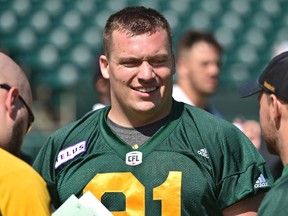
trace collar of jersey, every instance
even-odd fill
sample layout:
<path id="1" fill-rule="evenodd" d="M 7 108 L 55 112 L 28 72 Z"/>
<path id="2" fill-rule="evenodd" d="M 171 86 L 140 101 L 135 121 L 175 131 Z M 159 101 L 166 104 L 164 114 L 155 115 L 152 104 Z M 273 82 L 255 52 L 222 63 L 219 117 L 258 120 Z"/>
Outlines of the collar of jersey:
<path id="1" fill-rule="evenodd" d="M 151 152 L 168 137 L 178 124 L 183 110 L 184 104 L 173 101 L 172 113 L 168 121 L 169 123 L 165 125 L 165 126 L 161 128 L 150 138 L 142 145 L 136 150 L 133 150 L 131 146 L 124 142 L 118 135 L 114 133 L 108 125 L 107 126 L 106 120 L 109 110 L 107 108 L 105 112 L 101 112 L 100 123 L 101 132 L 104 138 L 108 145 L 110 145 L 119 155 L 123 160 L 125 160 L 126 154 L 132 151 L 138 151 L 142 152 L 144 158 Z"/>

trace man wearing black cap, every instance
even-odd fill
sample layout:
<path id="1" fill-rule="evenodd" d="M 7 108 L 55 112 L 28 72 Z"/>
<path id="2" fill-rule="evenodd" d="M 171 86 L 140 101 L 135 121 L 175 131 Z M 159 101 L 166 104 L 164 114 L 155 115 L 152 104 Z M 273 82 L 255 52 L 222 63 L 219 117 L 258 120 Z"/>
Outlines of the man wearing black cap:
<path id="1" fill-rule="evenodd" d="M 271 60 L 260 76 L 258 80 L 249 83 L 243 86 L 239 90 L 239 95 L 242 97 L 247 97 L 254 94 L 259 93 L 259 98 L 258 96 L 260 107 L 259 114 L 261 127 L 264 138 L 267 144 L 268 149 L 271 153 L 279 155 L 284 167 L 282 175 L 275 183 L 262 202 L 257 215 L 288 215 L 288 210 L 287 206 L 288 202 L 288 145 L 287 133 L 288 127 L 288 52 L 283 52 Z"/>

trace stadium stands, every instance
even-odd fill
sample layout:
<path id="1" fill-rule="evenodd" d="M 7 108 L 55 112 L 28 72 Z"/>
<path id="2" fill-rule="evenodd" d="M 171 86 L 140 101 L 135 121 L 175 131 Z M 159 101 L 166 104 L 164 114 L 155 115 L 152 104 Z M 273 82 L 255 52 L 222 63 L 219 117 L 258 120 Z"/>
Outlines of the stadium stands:
<path id="1" fill-rule="evenodd" d="M 172 27 L 174 36 L 173 43 L 175 43 L 180 34 L 188 28 L 192 28 L 214 32 L 224 48 L 223 68 L 221 78 L 221 94 L 234 89 L 242 83 L 256 76 L 272 55 L 274 44 L 288 39 L 288 3 L 284 0 L 265 0 L 261 1 L 253 0 L 176 0 L 148 0 L 142 1 L 126 0 L 0 0 L 0 49 L 9 54 L 26 69 L 31 81 L 36 101 L 41 101 L 36 90 L 42 86 L 48 86 L 52 91 L 51 99 L 56 107 L 61 105 L 59 94 L 70 92 L 75 96 L 76 108 L 74 119 L 78 118 L 89 111 L 95 99 L 91 80 L 94 57 L 101 46 L 102 40 L 102 30 L 107 19 L 110 14 L 128 5 L 140 4 L 157 9 L 166 16 Z"/>

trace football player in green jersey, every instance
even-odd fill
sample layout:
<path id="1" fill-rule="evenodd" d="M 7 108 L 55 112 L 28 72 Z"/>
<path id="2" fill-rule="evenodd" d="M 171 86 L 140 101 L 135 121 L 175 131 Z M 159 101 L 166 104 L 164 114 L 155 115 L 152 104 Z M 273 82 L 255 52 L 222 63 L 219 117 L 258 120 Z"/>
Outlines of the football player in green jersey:
<path id="1" fill-rule="evenodd" d="M 268 149 L 271 153 L 279 155 L 284 167 L 281 177 L 277 179 L 270 192 L 268 192 L 260 206 L 259 211 L 259 215 L 265 215 L 269 216 L 271 215 L 284 216 L 288 215 L 288 210 L 287 206 L 288 202 L 288 156 L 288 143 L 287 139 L 288 117 L 288 90 L 287 86 L 288 80 L 288 52 L 283 52 L 272 59 L 263 71 L 259 78 L 256 82 L 250 82 L 246 85 L 242 86 L 239 92 L 241 97 L 247 97 L 254 94 L 259 93 L 259 100 L 260 108 L 259 112 L 260 118 L 260 123 L 262 130 L 263 136 L 266 142 Z"/>
<path id="2" fill-rule="evenodd" d="M 111 105 L 87 114 L 83 118 L 60 129 L 50 137 L 37 156 L 34 166 L 47 181 L 55 208 L 57 208 L 73 194 L 79 197 L 89 190 L 115 215 L 147 216 L 213 215 L 255 215 L 259 204 L 263 196 L 273 182 L 270 172 L 265 162 L 248 138 L 235 126 L 200 109 L 186 104 L 174 101 L 172 97 L 172 91 L 174 68 L 174 55 L 172 49 L 172 39 L 170 26 L 165 18 L 155 10 L 139 6 L 124 8 L 109 17 L 104 30 L 104 55 L 100 55 L 100 65 L 103 76 L 110 81 L 111 95 Z"/>

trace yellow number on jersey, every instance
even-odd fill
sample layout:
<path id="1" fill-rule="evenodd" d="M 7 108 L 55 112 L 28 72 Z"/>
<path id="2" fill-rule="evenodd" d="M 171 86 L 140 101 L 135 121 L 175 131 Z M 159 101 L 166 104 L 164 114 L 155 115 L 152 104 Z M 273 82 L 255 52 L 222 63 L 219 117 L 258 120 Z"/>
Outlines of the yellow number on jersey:
<path id="1" fill-rule="evenodd" d="M 88 184 L 83 191 L 84 193 L 88 191 L 92 193 L 100 200 L 103 195 L 107 192 L 121 192 L 125 195 L 126 199 L 126 211 L 116 212 L 111 212 L 116 216 L 122 216 L 126 215 L 137 216 L 145 216 L 145 188 L 137 178 L 130 172 L 124 173 L 109 173 L 97 174 Z M 157 187 L 153 189 L 153 200 L 162 200 L 162 216 L 181 216 L 181 188 L 182 174 L 181 172 L 171 171 L 168 176 L 164 183 Z"/>

